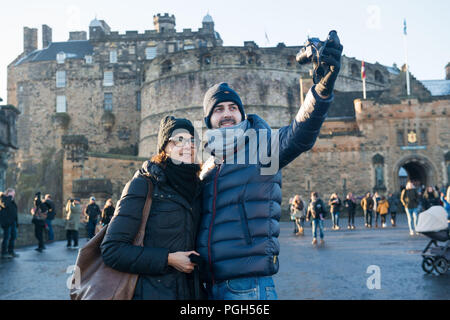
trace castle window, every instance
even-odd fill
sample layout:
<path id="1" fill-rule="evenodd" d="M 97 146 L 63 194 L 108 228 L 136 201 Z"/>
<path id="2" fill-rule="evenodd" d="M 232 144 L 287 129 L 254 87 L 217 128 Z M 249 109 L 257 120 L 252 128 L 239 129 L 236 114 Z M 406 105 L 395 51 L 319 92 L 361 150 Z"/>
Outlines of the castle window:
<path id="1" fill-rule="evenodd" d="M 113 107 L 113 94 L 111 93 L 104 93 L 104 110 L 107 111 L 112 111 Z"/>
<path id="2" fill-rule="evenodd" d="M 168 53 L 172 53 L 175 52 L 175 45 L 173 44 L 168 44 L 167 49 Z"/>
<path id="3" fill-rule="evenodd" d="M 58 64 L 62 64 L 64 63 L 66 58 L 66 54 L 63 52 L 59 52 L 58 54 L 57 52 L 56 59 Z"/>
<path id="4" fill-rule="evenodd" d="M 130 55 L 134 55 L 135 53 L 135 48 L 136 47 L 133 46 L 129 47 L 129 53 Z"/>
<path id="5" fill-rule="evenodd" d="M 92 57 L 91 55 L 87 55 L 86 54 L 85 59 L 86 64 L 92 64 L 93 60 L 92 61 Z"/>
<path id="6" fill-rule="evenodd" d="M 66 71 L 57 71 L 56 74 L 56 87 L 58 88 L 62 88 L 66 86 Z"/>
<path id="7" fill-rule="evenodd" d="M 404 135 L 404 130 L 397 130 L 397 146 L 404 146 L 405 142 Z"/>
<path id="8" fill-rule="evenodd" d="M 359 67 L 355 64 L 352 64 L 351 67 L 351 76 L 354 77 L 359 77 L 360 75 L 360 71 Z"/>
<path id="9" fill-rule="evenodd" d="M 161 68 L 161 73 L 164 74 L 170 72 L 172 69 L 172 62 L 169 60 L 167 60 L 163 62 Z"/>
<path id="10" fill-rule="evenodd" d="M 111 64 L 112 63 L 117 63 L 117 51 L 115 50 L 113 50 L 109 52 L 110 56 L 109 59 Z"/>
<path id="11" fill-rule="evenodd" d="M 156 46 L 152 46 L 154 47 L 148 47 L 145 49 L 146 57 L 147 60 L 151 60 L 155 58 L 157 54 Z"/>
<path id="12" fill-rule="evenodd" d="M 103 86 L 113 86 L 114 84 L 114 82 L 113 71 L 105 71 L 104 73 Z"/>
<path id="13" fill-rule="evenodd" d="M 380 71 L 378 70 L 376 70 L 375 73 L 375 81 L 382 83 L 384 83 L 384 78 Z"/>
<path id="14" fill-rule="evenodd" d="M 136 110 L 139 111 L 141 110 L 141 93 L 142 92 L 138 91 L 136 93 Z"/>
<path id="15" fill-rule="evenodd" d="M 206 54 L 202 56 L 201 59 L 202 64 L 209 65 L 211 64 L 212 58 L 211 54 Z"/>
<path id="16" fill-rule="evenodd" d="M 377 190 L 383 189 L 385 188 L 384 177 L 384 158 L 382 155 L 378 154 L 372 158 L 372 162 L 374 167 L 375 185 L 374 189 Z"/>
<path id="17" fill-rule="evenodd" d="M 60 95 L 56 97 L 56 112 L 58 113 L 62 113 L 67 112 L 66 100 L 66 96 L 62 95 Z"/>
<path id="18" fill-rule="evenodd" d="M 428 130 L 426 129 L 420 129 L 420 141 L 421 145 L 427 145 L 428 143 Z"/>

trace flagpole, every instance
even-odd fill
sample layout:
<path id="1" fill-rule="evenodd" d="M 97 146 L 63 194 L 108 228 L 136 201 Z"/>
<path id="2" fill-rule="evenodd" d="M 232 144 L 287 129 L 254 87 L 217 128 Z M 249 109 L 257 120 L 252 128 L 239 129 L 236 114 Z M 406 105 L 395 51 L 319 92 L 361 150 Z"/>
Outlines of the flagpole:
<path id="1" fill-rule="evenodd" d="M 410 96 L 411 92 L 410 87 L 409 65 L 408 62 L 408 55 L 407 36 L 407 31 L 406 18 L 404 21 L 404 39 L 405 57 L 406 76 L 407 94 L 407 96 Z"/>

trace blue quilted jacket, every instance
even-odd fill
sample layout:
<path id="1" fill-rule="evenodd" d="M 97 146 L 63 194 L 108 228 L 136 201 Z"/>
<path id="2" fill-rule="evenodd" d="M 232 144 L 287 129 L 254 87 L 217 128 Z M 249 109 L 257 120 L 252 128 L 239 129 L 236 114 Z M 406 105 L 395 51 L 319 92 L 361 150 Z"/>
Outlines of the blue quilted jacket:
<path id="1" fill-rule="evenodd" d="M 242 277 L 261 276 L 269 276 L 278 272 L 279 264 L 278 257 L 280 250 L 278 238 L 280 232 L 279 221 L 281 214 L 281 205 L 282 197 L 281 186 L 282 182 L 281 169 L 302 153 L 312 148 L 315 142 L 333 97 L 326 100 L 320 99 L 314 91 L 310 90 L 300 111 L 302 120 L 298 123 L 295 119 L 290 125 L 280 128 L 278 137 L 279 147 L 279 169 L 273 174 L 269 175 L 261 174 L 261 170 L 264 166 L 261 162 L 244 164 L 231 164 L 225 163 L 208 166 L 208 161 L 204 166 L 202 177 L 204 185 L 203 192 L 203 214 L 197 240 L 197 250 L 206 263 L 206 281 L 214 282 Z M 264 120 L 255 115 L 248 115 L 247 119 L 252 129 L 266 129 L 270 131 L 269 140 L 277 137 Z"/>

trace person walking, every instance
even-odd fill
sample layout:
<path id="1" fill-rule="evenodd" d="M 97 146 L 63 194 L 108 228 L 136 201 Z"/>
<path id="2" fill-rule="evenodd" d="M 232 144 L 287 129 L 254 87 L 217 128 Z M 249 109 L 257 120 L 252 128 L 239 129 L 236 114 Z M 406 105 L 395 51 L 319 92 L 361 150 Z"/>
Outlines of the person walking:
<path id="1" fill-rule="evenodd" d="M 17 205 L 14 200 L 15 196 L 15 189 L 9 188 L 4 192 L 6 193 L 0 195 L 0 225 L 3 230 L 3 237 L 1 249 L 1 258 L 4 259 L 15 258 L 19 256 L 14 250 L 15 248 L 15 241 L 17 237 L 18 215 Z"/>
<path id="2" fill-rule="evenodd" d="M 374 203 L 373 207 L 373 211 L 375 214 L 375 228 L 378 228 L 378 222 L 380 214 L 379 213 L 378 208 L 378 204 L 381 199 L 381 197 L 378 192 L 374 192 L 376 193 L 373 196 L 373 203 Z"/>
<path id="3" fill-rule="evenodd" d="M 200 285 L 198 269 L 193 261 L 198 254 L 195 250 L 195 243 L 201 212 L 201 190 L 199 176 L 200 166 L 195 163 L 194 129 L 190 120 L 168 116 L 161 120 L 157 142 L 157 154 L 144 163 L 142 167 L 126 185 L 118 202 L 116 215 L 110 222 L 101 246 L 102 256 L 106 265 L 116 270 L 139 275 L 133 299 L 138 300 L 191 300 L 204 298 Z M 149 181 L 153 186 L 152 204 L 146 226 L 143 247 L 134 246 L 133 242 L 140 226 L 142 213 L 149 188 Z"/>
<path id="4" fill-rule="evenodd" d="M 306 206 L 304 202 L 298 194 L 294 198 L 292 206 L 293 208 L 293 215 L 295 219 L 295 223 L 297 227 L 298 232 L 295 234 L 302 237 L 304 234 L 304 225 L 306 217 Z"/>
<path id="5" fill-rule="evenodd" d="M 47 227 L 46 228 L 48 231 L 48 243 L 54 242 L 54 233 L 52 223 L 56 215 L 55 206 L 50 194 L 46 194 L 44 198 L 44 203 L 47 207 L 47 217 L 45 221 Z"/>
<path id="6" fill-rule="evenodd" d="M 419 195 L 414 185 L 411 181 L 408 181 L 405 189 L 401 192 L 400 200 L 404 207 L 407 215 L 408 223 L 411 237 L 415 234 L 415 229 L 417 224 L 418 214 L 419 199 Z"/>
<path id="7" fill-rule="evenodd" d="M 103 226 L 107 225 L 111 220 L 114 214 L 115 210 L 115 208 L 113 204 L 112 199 L 107 199 L 107 200 L 104 207 L 102 212 L 101 221 L 100 221 L 102 225 Z"/>
<path id="8" fill-rule="evenodd" d="M 92 239 L 95 235 L 96 227 L 99 219 L 101 215 L 101 212 L 99 206 L 94 202 L 96 201 L 95 197 L 91 196 L 90 201 L 88 205 L 85 210 L 85 215 L 88 219 L 87 225 L 88 239 Z"/>
<path id="9" fill-rule="evenodd" d="M 386 218 L 389 211 L 389 203 L 385 196 L 381 196 L 377 206 L 377 211 L 379 214 L 381 218 L 381 226 L 382 228 L 386 228 Z"/>
<path id="10" fill-rule="evenodd" d="M 363 208 L 365 223 L 365 227 L 368 228 L 372 228 L 372 222 L 373 214 L 374 202 L 370 192 L 368 192 L 365 197 L 361 200 L 361 207 Z"/>
<path id="11" fill-rule="evenodd" d="M 344 206 L 347 210 L 348 218 L 348 229 L 350 229 L 354 230 L 355 228 L 355 220 L 356 204 L 356 200 L 351 192 L 349 193 L 348 193 L 345 200 L 344 201 Z"/>
<path id="12" fill-rule="evenodd" d="M 330 198 L 328 204 L 330 207 L 330 211 L 332 218 L 333 225 L 332 229 L 334 230 L 338 230 L 340 229 L 339 225 L 339 221 L 341 205 L 342 204 L 341 200 L 338 196 L 337 193 L 333 193 Z"/>
<path id="13" fill-rule="evenodd" d="M 290 215 L 290 219 L 293 223 L 294 225 L 294 229 L 293 233 L 295 236 L 298 232 L 298 227 L 296 221 L 296 219 L 294 215 L 295 212 L 294 211 L 293 201 L 295 197 L 296 196 L 289 198 Z"/>
<path id="14" fill-rule="evenodd" d="M 312 221 L 312 233 L 313 237 L 312 244 L 315 245 L 317 244 L 317 229 L 319 229 L 320 243 L 321 246 L 324 245 L 324 241 L 323 222 L 326 214 L 325 205 L 317 192 L 313 192 L 311 195 L 311 201 L 308 207 L 306 218 L 306 221 Z"/>
<path id="15" fill-rule="evenodd" d="M 66 222 L 65 227 L 66 231 L 67 247 L 69 249 L 78 249 L 79 241 L 79 231 L 80 221 L 82 217 L 82 208 L 79 197 L 68 201 L 66 205 L 66 216 L 65 218 Z M 73 246 L 72 244 L 73 241 Z"/>
<path id="16" fill-rule="evenodd" d="M 392 227 L 396 227 L 396 216 L 398 211 L 400 207 L 400 201 L 397 195 L 393 194 L 394 193 L 389 193 L 388 200 L 389 206 L 389 210 L 391 217 L 391 223 Z"/>
<path id="17" fill-rule="evenodd" d="M 45 221 L 47 217 L 47 206 L 42 203 L 41 198 L 41 192 L 36 192 L 34 199 L 34 205 L 31 210 L 32 218 L 32 223 L 34 224 L 35 232 L 35 236 L 38 241 L 38 247 L 34 250 L 41 252 L 46 248 L 44 244 L 44 237 L 43 233 L 45 228 Z"/>

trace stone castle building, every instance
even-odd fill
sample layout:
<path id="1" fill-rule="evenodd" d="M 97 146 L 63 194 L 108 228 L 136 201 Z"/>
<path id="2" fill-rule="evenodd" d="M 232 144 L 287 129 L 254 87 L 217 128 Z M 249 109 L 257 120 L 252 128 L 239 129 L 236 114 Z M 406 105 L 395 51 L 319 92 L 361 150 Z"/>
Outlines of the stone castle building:
<path id="1" fill-rule="evenodd" d="M 124 34 L 112 31 L 105 21 L 96 19 L 91 22 L 88 35 L 85 31 L 70 32 L 68 42 L 52 42 L 52 29 L 42 25 L 42 48 L 38 50 L 37 29 L 24 27 L 24 51 L 8 67 L 8 103 L 17 106 L 21 113 L 17 121 L 19 149 L 11 160 L 6 180 L 20 191 L 19 205 L 28 206 L 35 191 L 54 194 L 59 205 L 73 195 L 87 199 L 92 193 L 102 200 L 111 197 L 117 201 L 124 185 L 143 161 L 154 153 L 159 122 L 163 116 L 170 114 L 203 124 L 202 103 L 204 94 L 209 87 L 218 82 L 228 82 L 241 96 L 247 113 L 259 113 L 274 129 L 289 124 L 295 117 L 304 95 L 312 85 L 309 67 L 296 64 L 295 57 L 301 46 L 288 47 L 281 43 L 275 47 L 261 48 L 251 40 L 238 47 L 224 47 L 219 33 L 215 31 L 213 19 L 207 14 L 197 32 L 190 29 L 176 32 L 174 15 L 154 15 L 154 29 L 143 32 L 128 31 Z M 351 191 L 359 195 L 370 190 L 397 191 L 404 182 L 404 175 L 424 185 L 444 185 L 450 182 L 450 130 L 449 126 L 450 80 L 418 81 L 411 76 L 412 96 L 406 96 L 405 73 L 398 68 L 366 63 L 367 99 L 362 99 L 361 60 L 344 56 L 340 75 L 336 84 L 335 99 L 315 147 L 284 169 L 283 196 L 287 207 L 287 199 L 295 193 L 305 196 L 312 190 L 317 190 L 326 198 L 333 192 L 344 193 Z"/>

